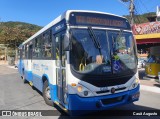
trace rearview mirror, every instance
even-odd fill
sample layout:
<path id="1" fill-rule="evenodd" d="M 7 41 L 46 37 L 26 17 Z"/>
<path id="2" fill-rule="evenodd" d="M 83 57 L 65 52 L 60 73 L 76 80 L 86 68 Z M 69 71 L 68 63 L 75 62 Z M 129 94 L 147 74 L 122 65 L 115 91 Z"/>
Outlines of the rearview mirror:
<path id="1" fill-rule="evenodd" d="M 70 46 L 69 33 L 66 33 L 64 36 L 64 41 L 63 46 L 64 44 L 64 49 L 65 51 L 69 51 L 70 50 Z"/>

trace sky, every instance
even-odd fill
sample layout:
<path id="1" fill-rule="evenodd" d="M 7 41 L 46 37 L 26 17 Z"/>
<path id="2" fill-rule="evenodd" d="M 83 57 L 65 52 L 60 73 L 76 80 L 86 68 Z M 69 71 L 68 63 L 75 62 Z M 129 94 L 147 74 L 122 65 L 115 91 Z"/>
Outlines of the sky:
<path id="1" fill-rule="evenodd" d="M 105 12 L 120 15 L 129 15 L 129 9 L 128 7 L 129 3 L 123 3 L 119 1 L 121 0 L 0 0 L 0 22 L 14 21 L 18 21 L 23 22 L 34 24 L 41 26 L 45 26 L 61 14 L 65 12 L 67 10 L 74 10 L 72 9 L 79 10 L 91 10 Z M 160 7 L 160 0 L 133 0 L 135 1 L 136 9 L 136 14 L 140 14 L 150 12 L 156 12 L 156 6 L 159 5 Z"/>

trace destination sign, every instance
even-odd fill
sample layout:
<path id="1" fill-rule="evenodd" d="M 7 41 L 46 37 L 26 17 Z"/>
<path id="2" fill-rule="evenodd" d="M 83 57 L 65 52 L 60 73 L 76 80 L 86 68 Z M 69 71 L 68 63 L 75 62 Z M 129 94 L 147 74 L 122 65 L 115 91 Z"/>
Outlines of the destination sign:
<path id="1" fill-rule="evenodd" d="M 116 16 L 104 14 L 94 13 L 78 12 L 73 12 L 75 13 L 71 13 L 70 16 L 69 23 L 72 25 L 90 26 L 95 26 L 106 27 L 115 28 L 126 29 L 130 29 L 130 27 L 129 23 L 126 19 Z"/>

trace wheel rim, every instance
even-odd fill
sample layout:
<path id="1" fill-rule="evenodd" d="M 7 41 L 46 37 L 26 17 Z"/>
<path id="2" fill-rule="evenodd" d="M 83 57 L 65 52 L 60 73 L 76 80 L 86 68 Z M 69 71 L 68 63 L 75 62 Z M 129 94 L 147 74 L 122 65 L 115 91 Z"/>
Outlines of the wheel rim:
<path id="1" fill-rule="evenodd" d="M 22 77 L 23 80 L 25 80 L 24 74 Z"/>
<path id="2" fill-rule="evenodd" d="M 50 90 L 49 86 L 48 86 L 45 91 L 46 98 L 47 97 L 50 101 L 51 97 L 50 94 Z"/>

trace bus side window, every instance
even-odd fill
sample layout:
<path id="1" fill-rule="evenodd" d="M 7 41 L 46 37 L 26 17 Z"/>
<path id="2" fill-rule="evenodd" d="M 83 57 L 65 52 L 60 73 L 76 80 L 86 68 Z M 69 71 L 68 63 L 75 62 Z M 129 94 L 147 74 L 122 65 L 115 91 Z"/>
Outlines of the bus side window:
<path id="1" fill-rule="evenodd" d="M 32 59 L 33 51 L 33 45 L 31 41 L 28 46 L 28 59 Z"/>
<path id="2" fill-rule="evenodd" d="M 20 47 L 18 50 L 18 59 L 20 59 L 21 61 L 22 57 L 22 49 Z"/>
<path id="3" fill-rule="evenodd" d="M 25 48 L 25 59 L 28 59 L 28 45 L 26 43 Z"/>
<path id="4" fill-rule="evenodd" d="M 42 43 L 42 57 L 45 58 L 51 58 L 52 56 L 52 42 L 51 31 L 52 30 L 48 31 L 47 32 L 43 34 Z"/>
<path id="5" fill-rule="evenodd" d="M 41 58 L 41 41 L 42 39 L 40 35 L 39 37 L 35 39 L 34 52 L 34 53 L 33 57 L 36 58 Z"/>
<path id="6" fill-rule="evenodd" d="M 23 46 L 22 49 L 22 59 L 26 58 L 25 57 L 25 46 Z"/>

